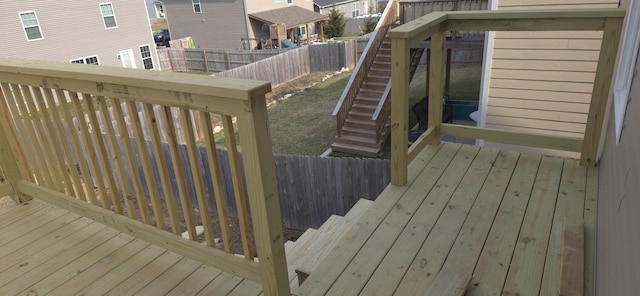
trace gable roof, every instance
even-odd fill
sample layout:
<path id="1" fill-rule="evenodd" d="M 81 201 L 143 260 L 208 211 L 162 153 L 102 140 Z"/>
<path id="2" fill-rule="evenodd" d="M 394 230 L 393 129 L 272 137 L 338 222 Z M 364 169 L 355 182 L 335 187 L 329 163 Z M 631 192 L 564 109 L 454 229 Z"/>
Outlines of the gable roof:
<path id="1" fill-rule="evenodd" d="M 287 28 L 289 28 L 311 23 L 323 21 L 329 18 L 326 16 L 294 5 L 286 7 L 249 14 L 250 18 L 263 22 L 263 23 L 276 24 L 285 23 Z"/>
<path id="2" fill-rule="evenodd" d="M 315 5 L 321 8 L 328 7 L 330 7 L 335 3 L 336 6 L 339 5 L 356 1 L 358 0 L 314 0 L 314 5 Z"/>

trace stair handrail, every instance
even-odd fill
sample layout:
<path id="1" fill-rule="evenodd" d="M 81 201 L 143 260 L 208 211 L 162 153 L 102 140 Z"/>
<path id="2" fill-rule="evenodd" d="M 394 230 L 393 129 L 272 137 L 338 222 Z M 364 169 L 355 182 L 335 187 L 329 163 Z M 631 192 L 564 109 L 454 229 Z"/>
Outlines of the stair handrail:
<path id="1" fill-rule="evenodd" d="M 372 120 L 376 122 L 376 142 L 380 142 L 383 129 L 390 114 L 391 106 L 389 98 L 392 84 L 390 79 L 389 81 L 372 117 Z"/>
<path id="2" fill-rule="evenodd" d="M 390 25 L 397 20 L 398 0 L 392 0 L 387 3 L 384 11 L 379 20 L 358 62 L 350 79 L 345 88 L 332 114 L 337 120 L 337 131 L 339 137 L 347 115 L 355 99 L 357 92 L 365 78 L 367 73 L 371 66 L 379 48 L 383 41 Z"/>

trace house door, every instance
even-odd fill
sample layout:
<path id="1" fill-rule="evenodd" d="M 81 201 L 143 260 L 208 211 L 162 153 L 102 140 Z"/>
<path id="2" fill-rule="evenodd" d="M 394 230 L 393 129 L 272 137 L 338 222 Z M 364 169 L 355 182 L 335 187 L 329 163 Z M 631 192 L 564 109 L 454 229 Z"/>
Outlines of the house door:
<path id="1" fill-rule="evenodd" d="M 122 63 L 123 67 L 128 68 L 136 68 L 135 59 L 134 61 L 133 50 L 130 49 L 126 50 L 120 51 L 119 55 Z"/>

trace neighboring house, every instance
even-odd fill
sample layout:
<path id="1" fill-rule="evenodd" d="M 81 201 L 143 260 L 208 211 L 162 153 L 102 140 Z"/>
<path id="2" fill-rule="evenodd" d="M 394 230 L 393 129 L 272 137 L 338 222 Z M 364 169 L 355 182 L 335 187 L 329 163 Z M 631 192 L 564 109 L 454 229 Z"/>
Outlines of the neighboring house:
<path id="1" fill-rule="evenodd" d="M 158 60 L 145 6 L 143 1 L 115 0 L 110 1 L 98 0 L 49 1 L 45 0 L 18 1 L 2 1 L 2 10 L 0 10 L 0 34 L 8 41 L 0 54 L 3 57 L 46 60 L 148 69 L 158 69 Z"/>
<path id="2" fill-rule="evenodd" d="M 486 53 L 480 102 L 481 108 L 480 126 L 491 128 L 531 132 L 579 138 L 583 136 L 601 40 L 602 32 L 498 32 L 489 34 L 486 44 Z M 605 0 L 596 2 L 587 0 L 535 0 L 526 1 L 495 0 L 490 4 L 494 10 L 550 9 L 618 8 L 618 0 Z M 548 153 L 570 156 L 575 154 L 543 150 Z M 504 147 L 508 145 L 495 145 Z"/>
<path id="3" fill-rule="evenodd" d="M 145 0 L 145 2 L 147 10 L 148 15 L 150 20 L 160 19 L 164 19 L 165 17 L 164 11 L 163 2 L 159 0 Z"/>
<path id="4" fill-rule="evenodd" d="M 343 13 L 346 18 L 355 18 L 361 16 L 378 13 L 376 12 L 380 11 L 380 12 L 384 9 L 383 5 L 379 10 L 377 7 L 379 0 L 314 0 L 314 11 L 324 15 L 328 15 L 332 7 L 336 6 L 335 7 L 338 11 Z"/>
<path id="5" fill-rule="evenodd" d="M 606 134 L 598 167 L 599 186 L 598 186 L 596 266 L 596 295 L 638 295 L 638 277 L 640 273 L 640 214 L 640 156 L 640 94 L 640 76 L 636 74 L 640 71 L 639 47 L 640 39 L 640 0 L 622 0 L 620 6 L 627 9 L 626 27 L 618 59 L 618 67 L 614 85 L 613 104 L 609 115 L 608 126 L 603 129 Z"/>
<path id="6" fill-rule="evenodd" d="M 163 0 L 169 30 L 173 40 L 188 37 L 192 37 L 197 48 L 236 48 L 240 47 L 242 39 L 253 38 L 258 39 L 262 38 L 263 24 L 269 25 L 276 21 L 285 23 L 288 32 L 287 36 L 298 35 L 317 34 L 316 25 L 327 17 L 313 12 L 313 2 L 309 0 L 241 0 L 216 1 L 211 0 Z"/>

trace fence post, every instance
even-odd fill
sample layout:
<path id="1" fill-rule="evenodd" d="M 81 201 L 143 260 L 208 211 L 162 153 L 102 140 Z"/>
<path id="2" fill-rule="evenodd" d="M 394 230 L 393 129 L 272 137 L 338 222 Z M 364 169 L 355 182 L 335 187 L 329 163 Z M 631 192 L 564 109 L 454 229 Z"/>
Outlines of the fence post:
<path id="1" fill-rule="evenodd" d="M 33 198 L 20 193 L 17 187 L 17 181 L 24 180 L 34 181 L 32 176 L 29 172 L 26 156 L 24 155 L 22 146 L 17 137 L 15 125 L 13 121 L 13 117 L 9 110 L 8 103 L 13 101 L 10 90 L 6 88 L 8 84 L 3 84 L 0 93 L 0 126 L 0 165 L 4 173 L 5 180 L 12 186 L 14 194 L 11 196 L 15 203 L 25 203 Z"/>
<path id="2" fill-rule="evenodd" d="M 208 72 L 209 72 L 208 65 L 207 52 L 205 48 L 203 51 L 203 55 L 205 67 L 205 71 Z"/>
<path id="3" fill-rule="evenodd" d="M 269 129 L 264 88 L 251 94 L 251 101 L 247 103 L 244 113 L 238 115 L 237 120 L 240 132 L 240 142 L 242 143 L 243 161 L 250 204 L 255 237 L 264 294 L 268 296 L 273 295 L 290 295 L 289 283 L 283 234 L 274 160 Z"/>
<path id="4" fill-rule="evenodd" d="M 173 62 L 171 49 L 166 49 L 166 52 L 169 59 L 169 63 L 171 68 L 171 71 L 174 71 L 174 64 Z"/>
<path id="5" fill-rule="evenodd" d="M 227 70 L 231 69 L 231 61 L 230 52 L 228 51 L 226 52 L 227 62 Z"/>

